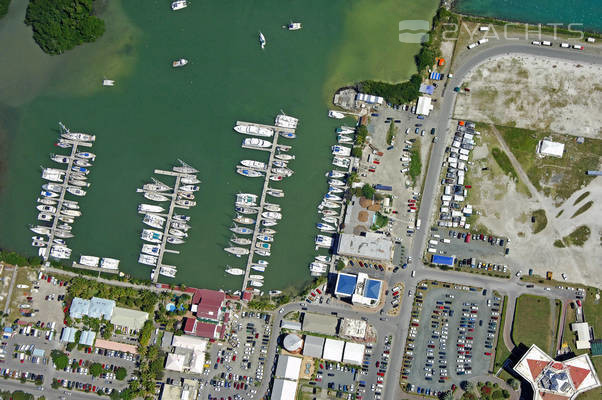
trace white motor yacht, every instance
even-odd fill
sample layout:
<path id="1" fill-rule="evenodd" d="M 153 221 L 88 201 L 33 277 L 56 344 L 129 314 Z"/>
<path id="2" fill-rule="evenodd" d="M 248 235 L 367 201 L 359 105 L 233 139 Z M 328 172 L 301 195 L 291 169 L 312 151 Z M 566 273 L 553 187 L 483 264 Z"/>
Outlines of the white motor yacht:
<path id="1" fill-rule="evenodd" d="M 257 148 L 270 148 L 272 145 L 272 143 L 268 141 L 262 139 L 256 138 L 247 138 L 243 140 L 243 146 L 245 146 Z"/>
<path id="2" fill-rule="evenodd" d="M 188 5 L 186 0 L 176 0 L 178 1 L 173 1 L 171 4 L 171 9 L 174 11 L 180 10 L 186 8 L 187 6 Z"/>
<path id="3" fill-rule="evenodd" d="M 145 243 L 142 247 L 141 252 L 147 254 L 151 255 L 158 256 L 160 252 L 160 246 L 158 245 L 149 244 Z"/>
<path id="4" fill-rule="evenodd" d="M 274 131 L 271 129 L 263 127 L 260 127 L 256 125 L 238 125 L 234 127 L 235 131 L 239 133 L 244 134 L 255 136 L 264 137 L 271 137 L 274 135 Z"/>
<path id="5" fill-rule="evenodd" d="M 140 254 L 139 257 L 138 262 L 142 264 L 153 266 L 156 266 L 158 259 L 158 257 L 150 255 L 144 254 Z"/>
<path id="6" fill-rule="evenodd" d="M 329 110 L 328 113 L 328 117 L 336 119 L 341 119 L 345 118 L 345 115 L 341 112 L 333 110 Z"/>
<path id="7" fill-rule="evenodd" d="M 94 267 L 98 267 L 100 261 L 100 257 L 82 255 L 81 254 L 79 264 Z"/>
<path id="8" fill-rule="evenodd" d="M 172 67 L 176 68 L 181 67 L 182 67 L 188 64 L 188 60 L 186 59 L 183 58 L 176 60 L 172 62 Z"/>

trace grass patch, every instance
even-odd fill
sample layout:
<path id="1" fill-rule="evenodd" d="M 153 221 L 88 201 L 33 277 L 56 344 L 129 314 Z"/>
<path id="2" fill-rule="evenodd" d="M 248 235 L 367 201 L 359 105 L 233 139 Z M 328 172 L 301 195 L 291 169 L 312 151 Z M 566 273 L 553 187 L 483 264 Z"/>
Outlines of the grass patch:
<path id="1" fill-rule="evenodd" d="M 504 172 L 506 174 L 512 177 L 513 179 L 518 180 L 518 176 L 507 154 L 502 150 L 496 147 L 492 148 L 492 155 L 498 165 Z"/>
<path id="2" fill-rule="evenodd" d="M 503 334 L 506 316 L 508 297 L 504 296 L 503 302 L 503 306 L 501 315 L 495 354 L 494 372 L 495 372 L 502 367 L 505 361 L 511 354 L 507 348 L 504 342 L 503 338 Z"/>
<path id="3" fill-rule="evenodd" d="M 388 221 L 388 217 L 387 217 L 383 215 L 379 212 L 378 211 L 375 215 L 375 219 L 373 224 L 371 227 L 372 230 L 377 230 L 387 225 Z"/>
<path id="4" fill-rule="evenodd" d="M 387 134 L 386 143 L 389 145 L 391 145 L 394 138 L 396 136 L 397 130 L 394 123 L 392 122 L 391 121 Z"/>
<path id="5" fill-rule="evenodd" d="M 416 141 L 413 149 L 411 152 L 411 159 L 408 172 L 411 179 L 412 179 L 413 185 L 415 185 L 418 177 L 420 176 L 422 168 L 420 148 L 420 142 Z"/>
<path id="6" fill-rule="evenodd" d="M 550 323 L 552 317 L 551 312 L 550 302 L 547 298 L 533 295 L 522 295 L 517 299 L 513 329 L 513 340 L 515 344 L 524 343 L 528 348 L 531 344 L 535 344 L 547 353 L 554 343 L 554 331 L 556 327 L 556 323 Z"/>
<path id="7" fill-rule="evenodd" d="M 587 225 L 582 225 L 570 234 L 566 236 L 562 239 L 563 243 L 567 246 L 577 246 L 582 247 L 589 238 L 591 234 L 591 230 Z"/>
<path id="8" fill-rule="evenodd" d="M 590 201 L 586 203 L 577 210 L 571 217 L 572 218 L 574 218 L 579 215 L 587 211 L 593 205 L 593 201 L 590 200 Z"/>
<path id="9" fill-rule="evenodd" d="M 583 193 L 574 201 L 573 205 L 576 205 L 583 200 L 588 196 L 589 196 L 590 192 L 588 191 L 587 191 Z"/>
<path id="10" fill-rule="evenodd" d="M 563 214 L 564 210 L 563 208 L 562 210 L 560 210 L 556 216 L 556 218 L 558 218 Z"/>
<path id="11" fill-rule="evenodd" d="M 553 246 L 559 248 L 564 248 L 566 247 L 562 240 L 558 239 L 559 240 L 554 241 Z"/>
<path id="12" fill-rule="evenodd" d="M 542 231 L 547 225 L 547 217 L 545 211 L 546 210 L 540 209 L 535 211 L 534 211 L 532 215 L 535 219 L 535 221 L 532 228 L 533 228 L 533 234 L 536 234 Z"/>
<path id="13" fill-rule="evenodd" d="M 554 199 L 565 200 L 578 190 L 590 182 L 591 177 L 585 175 L 584 170 L 597 170 L 602 152 L 602 140 L 596 139 L 587 139 L 587 144 L 577 144 L 571 135 L 554 134 L 512 127 L 496 126 L 510 149 L 525 171 L 533 185 L 540 191 Z M 562 158 L 547 157 L 539 158 L 535 153 L 536 145 L 545 137 L 550 137 L 554 141 L 565 144 L 565 151 Z"/>

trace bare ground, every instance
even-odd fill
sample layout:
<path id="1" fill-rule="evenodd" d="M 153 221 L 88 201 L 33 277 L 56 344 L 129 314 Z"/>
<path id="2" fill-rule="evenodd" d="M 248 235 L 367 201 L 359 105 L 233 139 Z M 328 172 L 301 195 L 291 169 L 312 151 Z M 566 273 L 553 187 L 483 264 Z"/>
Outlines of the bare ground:
<path id="1" fill-rule="evenodd" d="M 497 57 L 473 70 L 466 78 L 465 83 L 471 90 L 469 95 L 458 96 L 454 118 L 497 123 L 496 124 L 530 129 L 543 130 L 594 138 L 602 138 L 602 67 L 591 64 L 580 64 L 548 58 L 523 55 L 515 56 L 504 55 Z"/>

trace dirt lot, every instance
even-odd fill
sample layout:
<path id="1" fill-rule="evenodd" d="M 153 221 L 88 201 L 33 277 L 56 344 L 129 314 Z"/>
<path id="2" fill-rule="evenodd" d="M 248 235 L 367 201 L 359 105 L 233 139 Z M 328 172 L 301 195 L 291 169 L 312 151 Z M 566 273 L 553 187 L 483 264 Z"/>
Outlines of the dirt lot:
<path id="1" fill-rule="evenodd" d="M 495 124 L 550 131 L 594 138 L 602 138 L 602 115 L 599 111 L 602 107 L 602 66 L 586 64 L 582 65 L 548 58 L 523 55 L 519 56 L 503 56 L 497 57 L 473 70 L 466 78 L 465 85 L 470 88 L 470 95 L 458 96 L 455 111 L 455 118 L 477 121 L 491 122 Z"/>
<path id="2" fill-rule="evenodd" d="M 495 137 L 489 133 L 486 127 L 477 125 L 477 129 L 482 133 L 479 144 L 472 153 L 474 165 L 469 171 L 469 180 L 473 188 L 469 193 L 468 200 L 480 214 L 473 223 L 475 227 L 510 239 L 510 255 L 495 257 L 489 261 L 510 265 L 514 270 L 522 269 L 523 273 L 532 267 L 537 274 L 544 276 L 546 271 L 553 271 L 558 275 L 563 272 L 567 274 L 569 281 L 598 286 L 602 286 L 602 276 L 596 271 L 599 267 L 598 261 L 602 255 L 602 248 L 599 243 L 602 232 L 602 209 L 595 206 L 602 201 L 602 177 L 595 178 L 587 187 L 577 190 L 562 205 L 558 207 L 553 200 L 538 193 L 528 195 L 529 190 L 520 178 L 518 184 L 503 172 L 491 155 L 491 148 L 499 146 Z M 558 248 L 553 246 L 553 242 L 569 234 L 579 225 L 588 225 L 593 233 L 583 247 Z M 539 232 L 534 235 L 531 217 L 534 210 L 544 209 L 548 224 Z M 595 205 L 574 218 L 575 211 L 590 201 Z M 590 194 L 575 205 L 575 201 L 588 190 Z"/>

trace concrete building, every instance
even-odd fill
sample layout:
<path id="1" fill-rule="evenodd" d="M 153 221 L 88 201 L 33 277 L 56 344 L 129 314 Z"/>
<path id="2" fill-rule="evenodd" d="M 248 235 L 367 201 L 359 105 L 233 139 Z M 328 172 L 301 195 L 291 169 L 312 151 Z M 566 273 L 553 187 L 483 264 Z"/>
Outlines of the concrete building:
<path id="1" fill-rule="evenodd" d="M 431 103 L 431 98 L 429 97 L 424 96 L 420 96 L 418 100 L 417 106 L 416 109 L 416 114 L 428 116 L 430 112 L 431 111 L 432 111 L 434 107 Z"/>
<path id="2" fill-rule="evenodd" d="M 343 359 L 343 363 L 349 364 L 362 365 L 365 349 L 365 345 L 357 343 L 351 342 L 346 342 L 345 345 Z"/>
<path id="3" fill-rule="evenodd" d="M 302 330 L 308 332 L 312 332 L 319 333 L 325 335 L 335 336 L 337 333 L 338 322 L 338 318 L 334 316 L 320 314 L 304 313 L 303 320 Z"/>
<path id="4" fill-rule="evenodd" d="M 344 318 L 341 323 L 340 328 L 340 334 L 343 336 L 361 339 L 365 338 L 367 329 L 367 322 L 362 320 L 346 318 Z"/>
<path id="5" fill-rule="evenodd" d="M 114 325 L 116 329 L 119 329 L 123 332 L 129 334 L 133 334 L 139 331 L 144 325 L 144 324 L 148 319 L 148 313 L 136 310 L 119 307 L 115 307 L 110 321 Z"/>
<path id="6" fill-rule="evenodd" d="M 571 330 L 575 331 L 577 336 L 576 345 L 577 349 L 591 349 L 591 343 L 592 338 L 589 325 L 586 321 L 581 323 L 573 323 L 571 326 Z"/>
<path id="7" fill-rule="evenodd" d="M 201 374 L 203 371 L 205 360 L 205 354 L 207 347 L 208 340 L 196 337 L 184 335 L 180 336 L 174 335 L 172 339 L 173 352 L 169 354 L 175 354 L 179 357 L 173 357 L 172 360 L 174 367 L 178 367 L 180 362 L 182 362 L 182 367 L 184 371 L 196 374 Z M 166 369 L 168 360 L 169 362 L 169 355 L 166 364 Z"/>
<path id="8" fill-rule="evenodd" d="M 164 369 L 179 372 L 184 372 L 184 366 L 186 358 L 187 357 L 183 354 L 168 353 Z"/>
<path id="9" fill-rule="evenodd" d="M 302 325 L 300 322 L 296 321 L 284 320 L 285 319 L 281 320 L 280 327 L 284 329 L 296 330 L 298 331 L 302 330 Z"/>
<path id="10" fill-rule="evenodd" d="M 275 373 L 275 377 L 280 378 L 292 380 L 297 380 L 301 369 L 302 358 L 298 357 L 291 356 L 285 355 L 279 355 Z"/>
<path id="11" fill-rule="evenodd" d="M 594 367 L 588 355 L 583 354 L 561 362 L 554 360 L 535 345 L 532 345 L 519 362 L 515 365 L 514 370 L 527 382 L 531 385 L 533 392 L 533 400 L 564 400 L 575 399 L 579 394 L 600 386 L 600 382 L 598 378 Z"/>
<path id="12" fill-rule="evenodd" d="M 338 273 L 337 280 L 335 286 L 335 296 L 342 299 L 350 300 L 352 304 L 357 304 L 367 306 L 374 306 L 378 304 L 380 300 L 383 285 L 383 281 L 371 278 L 365 273 L 352 274 L 342 273 Z"/>
<path id="13" fill-rule="evenodd" d="M 387 237 L 383 235 L 371 232 L 364 232 L 360 235 L 356 235 L 348 233 L 342 233 L 339 238 L 336 254 L 344 256 L 386 262 L 390 262 L 392 258 L 393 242 Z"/>
<path id="14" fill-rule="evenodd" d="M 117 342 L 110 341 L 98 338 L 95 342 L 95 347 L 110 350 L 119 351 L 132 354 L 137 354 L 137 347 L 133 345 Z"/>
<path id="15" fill-rule="evenodd" d="M 547 156 L 551 156 L 560 158 L 563 156 L 564 148 L 564 143 L 555 142 L 545 139 L 540 141 L 536 147 L 536 153 L 541 157 Z"/>
<path id="16" fill-rule="evenodd" d="M 269 398 L 272 400 L 296 400 L 296 395 L 298 383 L 297 381 L 286 380 L 279 378 L 274 379 L 271 397 Z"/>
<path id="17" fill-rule="evenodd" d="M 322 356 L 325 338 L 311 335 L 306 335 L 305 338 L 303 350 L 303 355 L 315 358 L 321 358 Z"/>
<path id="18" fill-rule="evenodd" d="M 303 339 L 297 335 L 293 334 L 288 334 L 284 337 L 283 342 L 283 348 L 290 353 L 300 353 L 303 347 Z"/>
<path id="19" fill-rule="evenodd" d="M 330 361 L 341 362 L 343 358 L 343 354 L 345 345 L 345 342 L 341 340 L 337 340 L 326 338 L 323 350 L 323 354 L 322 359 Z"/>
<path id="20" fill-rule="evenodd" d="M 164 384 L 162 388 L 161 393 L 160 400 L 196 400 L 198 393 L 199 385 L 198 381 L 190 379 L 184 379 L 180 385 L 176 384 Z"/>

